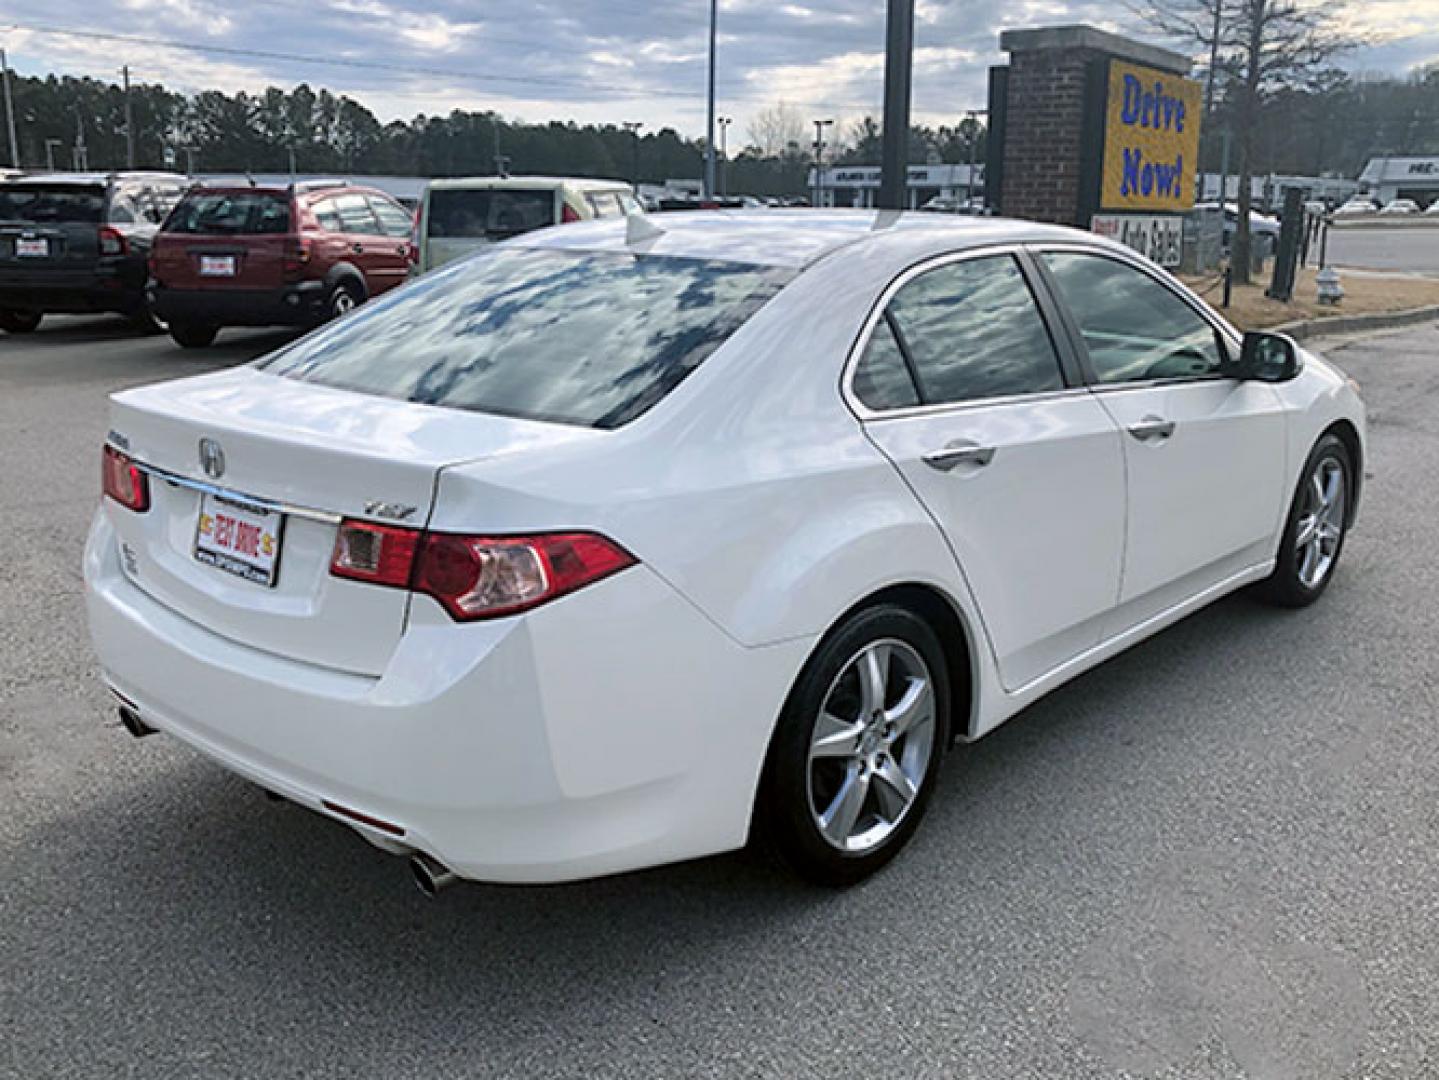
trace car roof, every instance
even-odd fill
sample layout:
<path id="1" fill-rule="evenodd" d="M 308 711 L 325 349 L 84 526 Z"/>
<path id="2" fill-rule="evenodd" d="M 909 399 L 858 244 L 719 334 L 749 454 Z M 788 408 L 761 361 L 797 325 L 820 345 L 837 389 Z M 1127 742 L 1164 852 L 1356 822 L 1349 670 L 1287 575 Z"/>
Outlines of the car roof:
<path id="1" fill-rule="evenodd" d="M 430 188 L 440 190 L 531 189 L 559 190 L 566 187 L 584 191 L 604 191 L 631 190 L 632 185 L 622 180 L 544 176 L 475 176 L 437 179 L 428 184 Z"/>
<path id="2" fill-rule="evenodd" d="M 189 178 L 177 173 L 140 171 L 124 171 L 120 172 L 81 172 L 28 174 L 12 178 L 4 182 L 14 184 L 57 185 L 82 185 L 103 186 L 111 182 L 124 181 L 161 179 L 185 183 Z"/>
<path id="3" fill-rule="evenodd" d="M 859 245 L 882 246 L 899 259 L 1007 243 L 1082 242 L 1098 247 L 1113 246 L 1095 235 L 1059 226 L 1019 220 L 862 210 L 793 209 L 682 211 L 570 224 L 529 232 L 507 243 L 519 246 L 569 250 L 635 252 L 802 269 L 834 252 Z"/>

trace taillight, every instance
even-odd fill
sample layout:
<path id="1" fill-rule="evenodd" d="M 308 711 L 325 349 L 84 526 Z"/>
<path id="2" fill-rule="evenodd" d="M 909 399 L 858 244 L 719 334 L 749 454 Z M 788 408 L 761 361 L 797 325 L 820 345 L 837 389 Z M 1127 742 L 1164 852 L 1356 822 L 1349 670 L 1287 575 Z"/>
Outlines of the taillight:
<path id="1" fill-rule="evenodd" d="M 122 233 L 110 226 L 102 226 L 98 233 L 99 248 L 102 255 L 111 256 L 121 256 L 126 254 L 128 250 L 128 242 Z"/>
<path id="2" fill-rule="evenodd" d="M 562 223 L 568 223 L 579 222 L 581 218 L 578 212 L 568 204 L 564 204 L 562 208 Z"/>
<path id="3" fill-rule="evenodd" d="M 335 575 L 430 595 L 457 621 L 470 621 L 510 615 L 529 610 L 574 591 L 637 563 L 631 554 L 602 536 L 590 533 L 553 533 L 528 536 L 484 537 L 425 532 L 347 520 L 339 528 L 331 569 Z"/>
<path id="4" fill-rule="evenodd" d="M 303 237 L 291 237 L 286 240 L 282 256 L 282 273 L 287 281 L 299 280 L 303 277 L 311 256 L 311 245 L 309 240 Z"/>
<path id="5" fill-rule="evenodd" d="M 340 525 L 330 571 L 337 576 L 395 587 L 408 588 L 412 574 L 416 549 L 421 535 L 417 530 L 357 521 L 345 520 Z"/>
<path id="6" fill-rule="evenodd" d="M 103 493 L 134 512 L 145 513 L 150 507 L 148 476 L 126 455 L 107 444 L 103 447 L 102 462 L 102 487 Z"/>

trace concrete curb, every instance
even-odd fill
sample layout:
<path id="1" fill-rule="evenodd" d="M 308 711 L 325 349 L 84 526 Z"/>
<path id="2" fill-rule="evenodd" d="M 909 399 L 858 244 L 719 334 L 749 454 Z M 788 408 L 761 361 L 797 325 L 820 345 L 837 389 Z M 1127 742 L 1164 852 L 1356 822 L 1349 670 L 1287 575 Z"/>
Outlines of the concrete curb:
<path id="1" fill-rule="evenodd" d="M 1324 337 L 1405 327 L 1439 319 L 1439 305 L 1429 305 L 1424 307 L 1402 311 L 1343 316 L 1295 321 L 1265 328 L 1270 331 L 1286 334 L 1301 342 Z"/>

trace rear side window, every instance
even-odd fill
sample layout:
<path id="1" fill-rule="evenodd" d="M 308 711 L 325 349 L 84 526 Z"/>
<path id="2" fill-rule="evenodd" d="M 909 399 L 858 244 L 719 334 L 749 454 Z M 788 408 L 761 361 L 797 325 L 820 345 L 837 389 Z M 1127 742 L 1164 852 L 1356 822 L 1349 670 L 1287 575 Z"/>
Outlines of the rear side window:
<path id="1" fill-rule="evenodd" d="M 555 224 L 555 193 L 551 190 L 496 189 L 456 190 L 439 189 L 430 191 L 429 200 L 427 235 L 434 238 L 499 238 L 516 235 Z"/>
<path id="2" fill-rule="evenodd" d="M 1064 383 L 1056 352 L 1034 299 L 1013 257 L 1005 255 L 962 260 L 922 273 L 902 287 L 891 302 L 888 310 L 901 348 L 907 352 L 918 382 L 918 390 L 923 404 L 956 403 L 1063 389 Z"/>
<path id="3" fill-rule="evenodd" d="M 326 231 L 339 233 L 345 230 L 333 198 L 320 201 L 312 207 L 320 227 Z"/>
<path id="4" fill-rule="evenodd" d="M 910 373 L 907 362 L 893 331 L 889 317 L 885 316 L 877 323 L 860 362 L 855 371 L 852 384 L 855 394 L 864 405 L 877 411 L 917 406 L 921 404 L 916 386 Z"/>
<path id="5" fill-rule="evenodd" d="M 644 255 L 563 252 L 502 247 L 419 280 L 260 362 L 259 366 L 276 374 L 315 383 L 428 404 L 603 428 L 618 427 L 641 415 L 673 390 L 794 275 L 788 270 L 725 262 Z"/>
<path id="6" fill-rule="evenodd" d="M 105 201 L 104 190 L 97 186 L 62 185 L 46 186 L 28 184 L 24 185 L 0 185 L 0 220 L 36 224 L 67 224 L 100 223 Z"/>
<path id="7" fill-rule="evenodd" d="M 611 218 L 620 216 L 623 212 L 616 195 L 610 193 L 595 193 L 587 196 L 587 200 L 596 217 L 601 218 Z"/>
<path id="8" fill-rule="evenodd" d="M 263 235 L 288 233 L 291 227 L 290 197 L 286 194 L 260 191 L 231 192 L 192 191 L 182 199 L 166 223 L 166 232 L 199 235 Z"/>

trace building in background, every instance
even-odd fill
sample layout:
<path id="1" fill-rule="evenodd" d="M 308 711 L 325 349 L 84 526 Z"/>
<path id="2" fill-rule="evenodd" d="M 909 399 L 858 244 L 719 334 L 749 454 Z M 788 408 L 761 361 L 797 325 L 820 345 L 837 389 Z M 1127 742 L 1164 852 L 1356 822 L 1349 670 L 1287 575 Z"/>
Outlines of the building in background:
<path id="1" fill-rule="evenodd" d="M 839 165 L 822 167 L 817 176 L 814 167 L 809 170 L 808 185 L 811 192 L 819 191 L 819 205 L 829 207 L 851 207 L 870 208 L 876 205 L 880 181 L 880 167 L 867 165 Z M 917 209 L 933 198 L 964 200 L 971 194 L 970 166 L 966 164 L 935 164 L 931 165 L 912 165 L 908 168 L 906 206 L 910 209 Z M 983 166 L 974 166 L 972 193 L 977 200 L 983 196 Z"/>
<path id="2" fill-rule="evenodd" d="M 1359 187 L 1382 206 L 1400 198 L 1413 200 L 1423 208 L 1439 199 L 1439 157 L 1382 157 L 1371 159 L 1359 176 Z"/>

